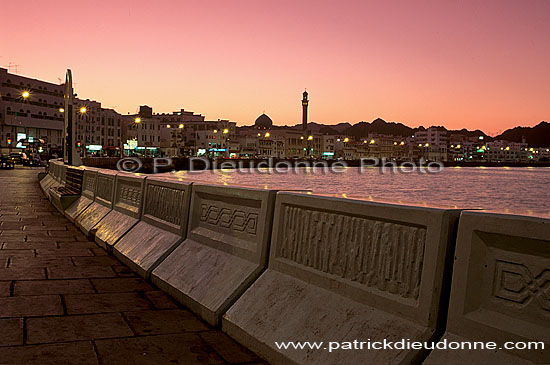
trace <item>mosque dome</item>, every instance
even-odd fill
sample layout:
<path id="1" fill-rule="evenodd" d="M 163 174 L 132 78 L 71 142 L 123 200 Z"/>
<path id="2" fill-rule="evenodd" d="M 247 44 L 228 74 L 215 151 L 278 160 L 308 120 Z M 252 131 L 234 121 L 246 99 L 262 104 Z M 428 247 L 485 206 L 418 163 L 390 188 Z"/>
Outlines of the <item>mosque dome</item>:
<path id="1" fill-rule="evenodd" d="M 269 129 L 272 127 L 273 123 L 273 122 L 270 117 L 265 114 L 262 114 L 256 119 L 255 124 L 254 124 L 256 128 L 263 129 Z"/>

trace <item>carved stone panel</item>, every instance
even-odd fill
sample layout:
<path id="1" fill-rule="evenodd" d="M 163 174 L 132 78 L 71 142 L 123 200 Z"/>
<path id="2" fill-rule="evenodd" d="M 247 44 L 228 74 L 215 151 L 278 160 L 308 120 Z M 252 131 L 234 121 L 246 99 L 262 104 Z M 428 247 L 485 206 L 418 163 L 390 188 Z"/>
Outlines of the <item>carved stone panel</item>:
<path id="1" fill-rule="evenodd" d="M 182 208 L 185 203 L 185 190 L 162 185 L 157 185 L 151 182 L 147 184 L 146 198 L 144 210 L 144 214 L 156 218 L 157 220 L 166 222 L 177 227 L 181 227 L 182 223 Z M 184 188 L 184 184 L 180 187 Z"/>
<path id="2" fill-rule="evenodd" d="M 141 203 L 142 186 L 143 180 L 130 181 L 126 179 L 120 179 L 117 181 L 116 204 L 117 206 L 135 213 L 138 213 Z"/>
<path id="3" fill-rule="evenodd" d="M 369 287 L 410 299 L 418 299 L 421 281 L 426 233 L 426 228 L 342 214 L 288 205 L 284 204 L 281 233 L 279 240 L 277 256 L 314 269 L 323 273 L 335 275 L 347 280 L 363 284 Z"/>
<path id="4" fill-rule="evenodd" d="M 95 194 L 96 182 L 96 178 L 97 174 L 95 173 L 87 172 L 85 171 L 83 175 L 83 194 L 89 197 L 93 198 Z"/>
<path id="5" fill-rule="evenodd" d="M 106 176 L 99 174 L 97 178 L 97 182 L 96 196 L 100 198 L 105 202 L 110 203 L 112 199 L 114 187 L 115 180 L 114 176 Z"/>

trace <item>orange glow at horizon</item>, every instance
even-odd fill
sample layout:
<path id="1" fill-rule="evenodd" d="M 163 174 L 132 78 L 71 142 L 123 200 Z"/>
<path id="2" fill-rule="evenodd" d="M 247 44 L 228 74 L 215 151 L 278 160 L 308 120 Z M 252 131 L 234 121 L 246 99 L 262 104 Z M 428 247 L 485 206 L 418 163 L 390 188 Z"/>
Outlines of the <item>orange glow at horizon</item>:
<path id="1" fill-rule="evenodd" d="M 79 98 L 96 100 L 122 114 L 135 113 L 140 105 L 149 105 L 157 112 L 173 112 L 183 108 L 205 115 L 208 120 L 229 119 L 248 126 L 265 110 L 277 126 L 301 124 L 301 96 L 306 87 L 309 94 L 309 121 L 328 124 L 347 122 L 371 121 L 378 117 L 412 126 L 442 125 L 450 129 L 480 129 L 492 135 L 518 125 L 532 126 L 550 118 L 550 21 L 550 1 L 534 0 L 523 2 L 507 0 L 444 2 L 425 0 L 416 1 L 368 2 L 360 0 L 334 1 L 196 1 L 112 1 L 79 2 L 61 0 L 53 2 L 7 2 L 1 6 L 6 17 L 1 21 L 0 67 L 7 67 L 9 62 L 19 65 L 19 74 L 53 82 L 64 77 L 65 68 L 72 69 Z"/>

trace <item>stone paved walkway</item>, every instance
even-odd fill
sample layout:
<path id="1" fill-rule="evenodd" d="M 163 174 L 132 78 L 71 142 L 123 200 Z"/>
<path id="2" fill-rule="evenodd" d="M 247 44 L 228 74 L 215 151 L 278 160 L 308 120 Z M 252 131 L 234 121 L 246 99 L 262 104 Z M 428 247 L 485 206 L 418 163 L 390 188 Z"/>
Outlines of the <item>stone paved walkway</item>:
<path id="1" fill-rule="evenodd" d="M 0 170 L 0 364 L 55 363 L 96 364 L 241 363 L 260 363 L 257 357 L 222 333 L 203 323 L 187 310 L 176 305 L 171 299 L 139 277 L 93 242 L 88 241 L 82 233 L 52 207 L 40 190 L 37 178 L 38 169 L 18 167 L 14 170 Z"/>

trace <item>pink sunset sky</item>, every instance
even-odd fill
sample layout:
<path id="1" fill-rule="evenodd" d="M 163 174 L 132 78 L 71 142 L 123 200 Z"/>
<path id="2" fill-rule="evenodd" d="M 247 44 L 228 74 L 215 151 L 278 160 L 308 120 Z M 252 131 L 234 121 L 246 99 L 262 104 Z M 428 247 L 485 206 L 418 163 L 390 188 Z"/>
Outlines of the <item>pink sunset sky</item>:
<path id="1" fill-rule="evenodd" d="M 412 126 L 443 125 L 450 129 L 479 128 L 492 135 L 516 125 L 532 126 L 550 118 L 550 0 L 505 1 L 295 1 L 280 0 L 274 1 L 187 1 L 59 1 L 27 0 L 23 1 L 2 1 L 0 65 L 5 68 L 10 63 L 19 65 L 19 74 L 54 82 L 64 77 L 65 68 L 71 68 L 79 97 L 94 99 L 122 113 L 135 112 L 140 104 L 148 104 L 157 112 L 171 112 L 183 108 L 203 114 L 209 119 L 228 119 L 250 125 L 264 110 L 278 125 L 301 123 L 301 94 L 306 87 L 310 95 L 310 121 L 331 124 L 372 120 L 378 117 Z"/>

